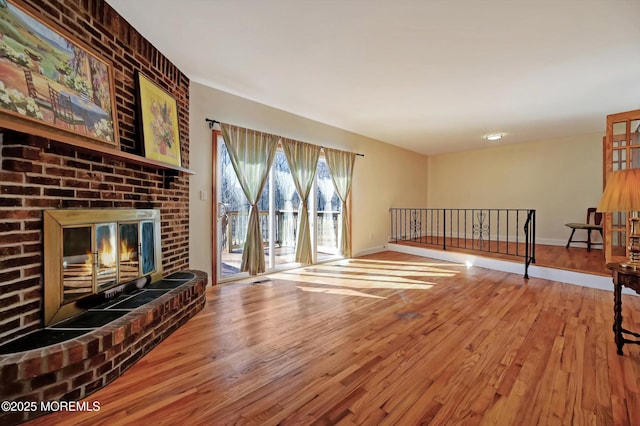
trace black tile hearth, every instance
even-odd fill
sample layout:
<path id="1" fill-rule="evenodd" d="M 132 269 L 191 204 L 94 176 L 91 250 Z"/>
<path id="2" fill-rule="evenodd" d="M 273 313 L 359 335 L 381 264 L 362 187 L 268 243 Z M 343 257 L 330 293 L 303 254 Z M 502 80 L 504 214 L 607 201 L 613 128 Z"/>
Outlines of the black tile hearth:
<path id="1" fill-rule="evenodd" d="M 182 272 L 176 272 L 172 274 L 165 277 L 164 279 L 172 280 L 177 279 L 191 280 L 195 278 L 195 274 L 188 272 L 180 271 Z"/>
<path id="2" fill-rule="evenodd" d="M 0 346 L 0 355 L 3 355 L 12 353 L 25 351 L 51 345 L 75 338 L 86 333 L 86 330 L 61 330 L 41 329 Z"/>
<path id="3" fill-rule="evenodd" d="M 171 289 L 176 288 L 190 280 L 186 279 L 181 280 L 175 279 L 171 280 L 165 279 L 161 280 L 149 285 L 144 288 L 151 289 Z"/>
<path id="4" fill-rule="evenodd" d="M 118 303 L 110 307 L 110 309 L 133 309 L 143 305 L 153 300 L 166 293 L 169 290 L 145 290 L 134 296 L 130 297 L 125 300 Z"/>
<path id="5" fill-rule="evenodd" d="M 95 328 L 100 327 L 114 320 L 119 318 L 128 313 L 128 311 L 94 310 L 90 310 L 73 317 L 68 320 L 57 323 L 49 328 L 56 329 L 63 328 L 67 329 L 84 328 Z"/>
<path id="6" fill-rule="evenodd" d="M 4 355 L 43 347 L 73 339 L 105 325 L 117 319 L 176 288 L 194 279 L 196 275 L 190 272 L 178 272 L 170 275 L 141 289 L 133 285 L 126 287 L 123 293 L 103 302 L 95 304 L 86 311 L 73 317 L 4 344 L 0 346 L 0 355 Z"/>
<path id="7" fill-rule="evenodd" d="M 119 295 L 99 305 L 90 308 L 96 310 L 103 309 L 108 309 L 117 304 L 131 297 L 136 294 L 139 294 L 143 290 L 138 289 Z"/>

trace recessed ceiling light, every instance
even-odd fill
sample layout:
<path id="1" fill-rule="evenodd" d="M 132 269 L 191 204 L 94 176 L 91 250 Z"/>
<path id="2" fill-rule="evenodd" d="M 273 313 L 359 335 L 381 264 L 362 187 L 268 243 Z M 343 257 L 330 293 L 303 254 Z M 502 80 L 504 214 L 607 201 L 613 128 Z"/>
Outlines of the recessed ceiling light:
<path id="1" fill-rule="evenodd" d="M 492 141 L 500 140 L 503 136 L 505 134 L 501 133 L 493 133 L 491 134 L 487 134 L 485 137 L 487 140 Z"/>

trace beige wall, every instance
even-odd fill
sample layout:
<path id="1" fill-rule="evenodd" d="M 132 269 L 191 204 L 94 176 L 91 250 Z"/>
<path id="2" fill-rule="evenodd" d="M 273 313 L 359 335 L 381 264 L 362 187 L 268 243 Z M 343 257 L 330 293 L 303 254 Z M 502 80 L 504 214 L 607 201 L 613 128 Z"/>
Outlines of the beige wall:
<path id="1" fill-rule="evenodd" d="M 429 208 L 536 208 L 537 242 L 549 244 L 566 244 L 570 232 L 563 223 L 585 221 L 586 208 L 597 205 L 602 191 L 602 141 L 603 133 L 592 134 L 512 145 L 500 145 L 478 150 L 433 156 L 429 158 Z M 583 234 L 577 239 L 585 239 Z"/>
<path id="2" fill-rule="evenodd" d="M 190 168 L 197 173 L 190 178 L 190 267 L 211 273 L 212 245 L 212 201 L 213 197 L 211 135 L 205 117 L 320 145 L 365 154 L 356 158 L 352 190 L 353 241 L 352 246 L 354 255 L 380 250 L 387 241 L 389 233 L 389 208 L 406 206 L 417 207 L 426 207 L 428 190 L 427 173 L 428 157 L 314 121 L 192 82 L 190 92 Z M 201 191 L 207 191 L 207 200 L 200 200 Z"/>

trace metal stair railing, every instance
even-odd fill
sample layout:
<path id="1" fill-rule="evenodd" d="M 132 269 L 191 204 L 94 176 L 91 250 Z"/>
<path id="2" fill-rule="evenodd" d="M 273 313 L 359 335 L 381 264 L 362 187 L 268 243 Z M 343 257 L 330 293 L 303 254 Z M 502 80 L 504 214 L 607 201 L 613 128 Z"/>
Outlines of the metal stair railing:
<path id="1" fill-rule="evenodd" d="M 414 244 L 436 246 L 445 250 L 452 248 L 500 254 L 524 258 L 525 268 L 524 278 L 528 278 L 528 268 L 535 260 L 535 209 L 468 209 L 430 208 L 390 208 L 390 242 L 408 241 Z"/>

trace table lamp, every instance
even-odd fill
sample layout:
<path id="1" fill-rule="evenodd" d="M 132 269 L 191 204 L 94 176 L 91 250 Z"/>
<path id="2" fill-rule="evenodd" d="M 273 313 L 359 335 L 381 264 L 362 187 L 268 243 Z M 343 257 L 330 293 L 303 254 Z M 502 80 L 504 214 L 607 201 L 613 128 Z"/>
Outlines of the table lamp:
<path id="1" fill-rule="evenodd" d="M 630 228 L 627 241 L 628 259 L 620 264 L 621 266 L 633 269 L 640 269 L 640 168 L 613 171 L 609 176 L 604 192 L 597 208 L 597 212 L 630 212 L 629 219 Z"/>

